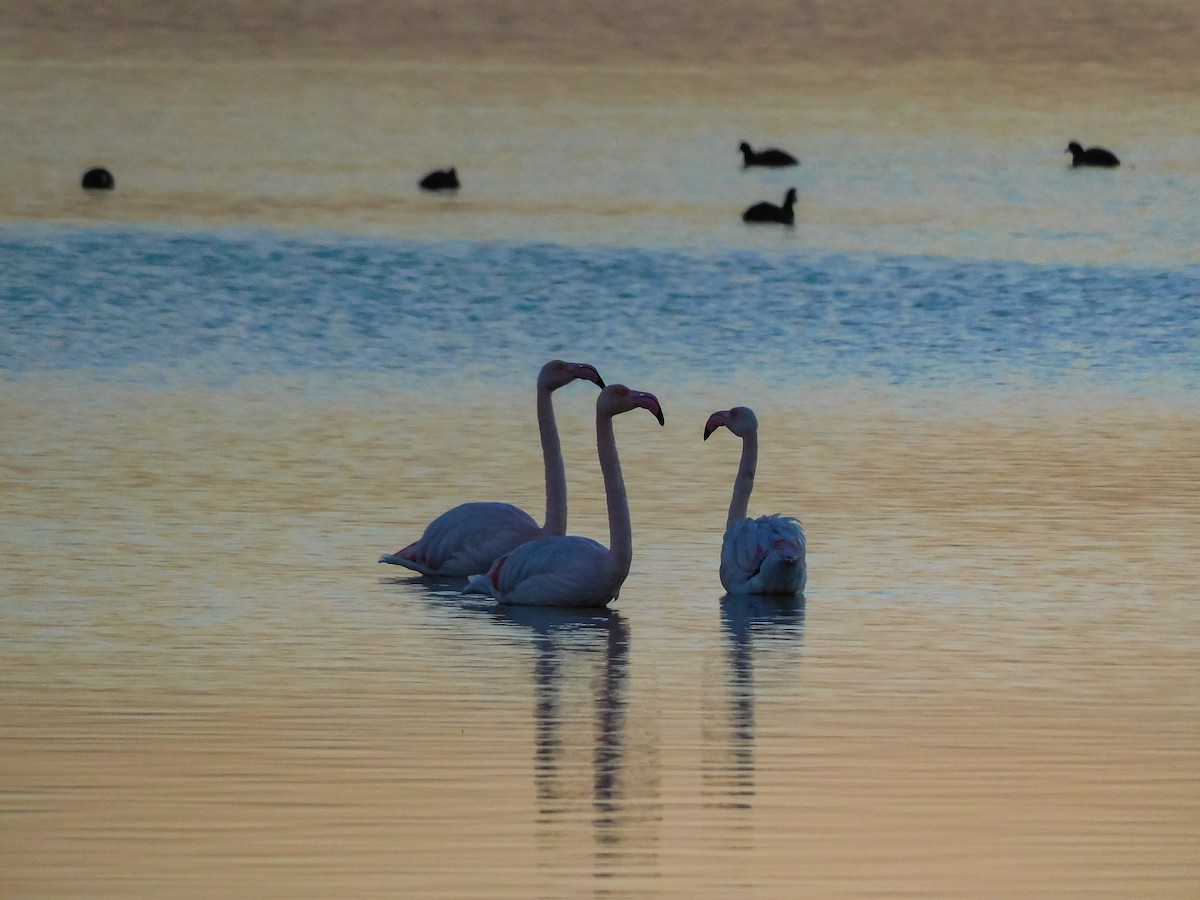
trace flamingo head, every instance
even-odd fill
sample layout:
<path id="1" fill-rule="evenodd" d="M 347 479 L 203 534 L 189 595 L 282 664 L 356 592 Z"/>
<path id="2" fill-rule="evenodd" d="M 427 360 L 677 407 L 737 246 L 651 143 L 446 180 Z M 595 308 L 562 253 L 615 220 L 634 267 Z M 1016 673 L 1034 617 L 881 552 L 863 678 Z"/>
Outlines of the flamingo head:
<path id="1" fill-rule="evenodd" d="M 651 393 L 634 390 L 620 384 L 606 386 L 601 392 L 597 401 L 597 413 L 610 417 L 639 407 L 650 411 L 658 420 L 661 425 L 665 425 L 665 418 L 658 399 Z"/>
<path id="2" fill-rule="evenodd" d="M 586 363 L 574 363 L 561 360 L 552 360 L 544 365 L 539 374 L 538 381 L 539 388 L 551 391 L 564 386 L 577 379 L 584 379 L 592 382 L 601 388 L 605 388 L 605 383 L 594 366 Z"/>
<path id="3" fill-rule="evenodd" d="M 739 437 L 743 437 L 747 434 L 756 431 L 758 427 L 758 423 L 755 413 L 748 407 L 739 406 L 727 410 L 715 412 L 708 419 L 704 429 L 703 437 L 706 441 L 716 429 L 722 426 L 727 427 L 731 432 Z"/>

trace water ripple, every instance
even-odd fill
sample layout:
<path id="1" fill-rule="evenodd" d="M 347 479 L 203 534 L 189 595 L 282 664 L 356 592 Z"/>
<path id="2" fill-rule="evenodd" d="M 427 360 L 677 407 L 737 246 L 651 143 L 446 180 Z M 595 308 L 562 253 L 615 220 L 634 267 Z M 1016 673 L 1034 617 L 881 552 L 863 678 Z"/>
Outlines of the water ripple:
<path id="1" fill-rule="evenodd" d="M 0 262 L 6 273 L 0 304 L 0 357 L 4 371 L 18 375 L 50 370 L 90 370 L 97 378 L 136 378 L 135 371 L 216 384 L 250 375 L 318 372 L 393 373 L 409 382 L 445 374 L 470 359 L 483 375 L 503 377 L 551 354 L 604 359 L 609 365 L 723 380 L 748 375 L 782 384 L 853 378 L 903 385 L 1081 381 L 1128 387 L 1200 385 L 1200 331 L 1193 311 L 1200 294 L 1200 267 L 1169 269 L 1003 262 L 863 254 L 634 249 L 484 242 L 422 242 L 242 231 L 179 233 L 132 229 L 23 228 L 0 231 Z"/>

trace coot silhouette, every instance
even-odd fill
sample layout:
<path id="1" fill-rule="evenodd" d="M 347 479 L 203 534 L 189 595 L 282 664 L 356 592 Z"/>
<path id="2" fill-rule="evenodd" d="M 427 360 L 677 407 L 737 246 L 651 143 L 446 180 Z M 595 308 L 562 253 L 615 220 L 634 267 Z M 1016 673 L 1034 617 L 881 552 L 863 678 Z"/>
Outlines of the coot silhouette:
<path id="1" fill-rule="evenodd" d="M 1065 152 L 1072 153 L 1072 167 L 1088 166 L 1101 167 L 1116 167 L 1120 165 L 1120 161 L 1112 152 L 1100 147 L 1092 147 L 1085 149 L 1077 142 L 1071 140 Z"/>
<path id="2" fill-rule="evenodd" d="M 758 152 L 753 151 L 749 143 L 743 142 L 738 146 L 743 156 L 743 167 L 759 166 L 764 167 L 784 167 L 798 165 L 799 161 L 792 155 L 782 150 L 775 148 L 771 148 Z"/>
<path id="3" fill-rule="evenodd" d="M 112 175 L 107 169 L 100 167 L 94 167 L 86 171 L 82 177 L 82 188 L 92 190 L 109 190 L 113 189 L 115 185 L 115 181 Z"/>
<path id="4" fill-rule="evenodd" d="M 768 202 L 759 202 L 746 209 L 742 217 L 742 221 L 753 223 L 759 222 L 784 224 L 789 226 L 794 224 L 794 214 L 793 207 L 798 195 L 794 187 L 787 190 L 782 207 Z"/>
<path id="5" fill-rule="evenodd" d="M 455 167 L 444 170 L 436 170 L 426 175 L 419 183 L 420 187 L 430 191 L 451 191 L 460 189 L 460 184 Z"/>

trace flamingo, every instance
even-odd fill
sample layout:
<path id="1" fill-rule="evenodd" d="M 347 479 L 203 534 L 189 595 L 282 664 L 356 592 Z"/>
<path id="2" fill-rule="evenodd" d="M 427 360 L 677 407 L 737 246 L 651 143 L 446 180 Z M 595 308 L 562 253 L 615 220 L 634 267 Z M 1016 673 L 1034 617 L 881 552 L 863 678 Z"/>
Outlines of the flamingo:
<path id="1" fill-rule="evenodd" d="M 1101 147 L 1090 147 L 1085 149 L 1077 142 L 1071 140 L 1065 152 L 1072 153 L 1072 167 L 1086 166 L 1112 168 L 1121 165 L 1118 157 L 1110 151 Z"/>
<path id="2" fill-rule="evenodd" d="M 537 415 L 544 459 L 546 490 L 546 521 L 541 528 L 528 513 L 510 504 L 497 502 L 468 502 L 452 508 L 431 522 L 419 540 L 395 552 L 380 557 L 379 562 L 403 566 L 427 576 L 460 577 L 485 572 L 497 557 L 528 541 L 544 536 L 565 534 L 567 521 L 567 488 L 564 462 L 551 399 L 551 392 L 578 379 L 588 380 L 603 388 L 605 383 L 591 364 L 552 360 L 543 366 L 537 380 Z"/>
<path id="3" fill-rule="evenodd" d="M 616 415 L 639 407 L 648 410 L 665 426 L 665 418 L 655 395 L 618 384 L 603 388 L 597 400 L 596 424 L 598 453 L 606 492 L 611 545 L 607 548 L 593 539 L 577 536 L 550 536 L 531 541 L 496 559 L 486 574 L 472 576 L 463 592 L 489 595 L 504 604 L 535 606 L 600 607 L 615 599 L 629 572 L 633 554 L 632 531 L 628 501 L 619 460 L 612 419 Z"/>
<path id="4" fill-rule="evenodd" d="M 795 595 L 803 592 L 807 580 L 806 557 L 806 539 L 798 519 L 774 514 L 752 519 L 746 515 L 756 471 L 758 448 L 758 422 L 755 413 L 747 407 L 735 407 L 728 410 L 715 412 L 707 420 L 703 436 L 705 440 L 719 427 L 724 426 L 743 440 L 742 453 L 726 524 L 721 553 L 720 580 L 729 594 L 760 594 Z"/>
<path id="5" fill-rule="evenodd" d="M 749 223 L 778 223 L 790 226 L 794 224 L 794 205 L 797 199 L 797 193 L 795 188 L 790 188 L 786 193 L 782 207 L 765 201 L 754 204 L 745 210 L 742 217 L 743 221 Z"/>
<path id="6" fill-rule="evenodd" d="M 742 142 L 738 147 L 743 156 L 743 168 L 758 166 L 777 168 L 798 165 L 799 161 L 791 154 L 777 148 L 771 148 L 755 152 L 747 142 Z"/>

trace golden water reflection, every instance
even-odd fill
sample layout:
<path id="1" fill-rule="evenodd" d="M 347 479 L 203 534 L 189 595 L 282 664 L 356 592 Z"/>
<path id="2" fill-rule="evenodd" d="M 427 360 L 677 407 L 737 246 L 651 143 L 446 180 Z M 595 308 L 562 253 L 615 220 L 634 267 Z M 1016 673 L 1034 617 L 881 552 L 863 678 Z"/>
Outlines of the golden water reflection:
<path id="1" fill-rule="evenodd" d="M 193 896 L 530 895 L 720 896 L 847 895 L 1189 895 L 1197 880 L 1200 615 L 1193 564 L 1200 544 L 1195 412 L 1142 398 L 1023 395 L 1019 409 L 980 398 L 813 385 L 800 403 L 759 403 L 764 439 L 752 511 L 797 513 L 806 523 L 812 575 L 803 605 L 749 605 L 720 599 L 716 560 L 737 448 L 703 445 L 698 430 L 723 388 L 661 389 L 669 426 L 653 431 L 617 427 L 636 538 L 633 570 L 611 612 L 570 615 L 498 608 L 446 586 L 393 579 L 375 560 L 453 502 L 478 497 L 538 506 L 541 468 L 524 396 L 407 397 L 380 408 L 376 393 L 301 392 L 267 385 L 215 392 L 82 384 L 66 378 L 7 383 L 0 411 L 9 428 L 1 465 L 6 552 L 0 567 L 3 893 L 16 896 Z M 606 517 L 586 397 L 560 403 L 574 532 L 603 537 Z"/>
<path id="2" fill-rule="evenodd" d="M 541 830 L 538 838 L 548 851 L 547 865 L 561 865 L 561 854 L 578 839 L 573 823 L 591 820 L 597 878 L 610 868 L 652 867 L 655 857 L 656 794 L 652 784 L 640 784 L 637 802 L 627 795 L 627 779 L 635 769 L 626 765 L 626 727 L 630 634 L 628 625 L 616 611 L 588 614 L 536 609 L 500 608 L 494 613 L 499 621 L 527 630 L 534 647 L 535 720 L 534 777 Z M 580 663 L 585 668 L 573 674 Z M 590 798 L 585 795 L 590 780 Z"/>
<path id="3" fill-rule="evenodd" d="M 805 601 L 803 597 L 762 597 L 726 595 L 719 600 L 725 671 L 719 678 L 722 687 L 712 692 L 724 702 L 724 710 L 713 710 L 706 715 L 704 777 L 708 803 L 718 808 L 751 809 L 755 803 L 756 671 L 771 665 L 770 677 L 791 682 L 800 677 L 799 664 L 803 643 Z"/>

